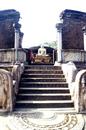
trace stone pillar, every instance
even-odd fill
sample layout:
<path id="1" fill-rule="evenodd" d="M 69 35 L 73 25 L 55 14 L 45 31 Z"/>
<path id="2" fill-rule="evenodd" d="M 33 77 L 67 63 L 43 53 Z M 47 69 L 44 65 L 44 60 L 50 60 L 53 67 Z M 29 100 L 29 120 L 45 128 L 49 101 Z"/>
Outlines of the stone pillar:
<path id="1" fill-rule="evenodd" d="M 84 49 L 86 52 L 86 26 L 85 26 L 81 29 L 83 30 L 83 34 L 84 44 Z"/>
<path id="2" fill-rule="evenodd" d="M 15 27 L 15 62 L 19 61 L 18 60 L 18 53 L 19 41 L 19 32 Z"/>
<path id="3" fill-rule="evenodd" d="M 57 40 L 58 42 L 57 45 L 58 43 L 57 48 L 57 53 L 58 57 L 57 58 L 57 62 L 62 62 L 62 25 L 64 24 L 60 23 L 56 25 L 57 30 L 58 34 L 58 38 L 57 36 L 58 40 Z"/>

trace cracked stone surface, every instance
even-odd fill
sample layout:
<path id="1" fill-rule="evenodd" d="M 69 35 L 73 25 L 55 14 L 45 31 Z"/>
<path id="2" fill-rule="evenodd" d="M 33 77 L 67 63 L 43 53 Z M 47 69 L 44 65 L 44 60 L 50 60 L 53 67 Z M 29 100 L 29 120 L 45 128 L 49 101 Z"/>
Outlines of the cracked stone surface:
<path id="1" fill-rule="evenodd" d="M 31 112 L 27 114 L 21 113 L 16 114 L 18 113 L 5 115 L 0 116 L 0 130 L 86 130 L 86 126 L 84 127 L 86 120 L 86 116 L 81 114 L 58 114 L 57 112 L 49 111 L 41 111 L 37 112 Z"/>

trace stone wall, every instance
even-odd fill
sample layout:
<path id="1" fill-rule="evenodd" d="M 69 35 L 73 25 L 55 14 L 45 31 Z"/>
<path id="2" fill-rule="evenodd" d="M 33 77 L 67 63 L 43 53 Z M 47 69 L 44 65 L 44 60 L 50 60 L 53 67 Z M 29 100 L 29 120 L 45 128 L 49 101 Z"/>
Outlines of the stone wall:
<path id="1" fill-rule="evenodd" d="M 82 50 L 68 49 L 64 49 L 66 50 L 62 50 L 62 58 L 63 62 L 73 61 L 74 62 L 86 62 L 86 51 Z"/>
<path id="2" fill-rule="evenodd" d="M 62 21 L 63 20 L 62 36 L 62 49 L 78 49 L 83 50 L 84 48 L 83 33 L 82 27 L 83 28 L 85 25 L 86 27 L 86 13 L 78 11 L 70 10 L 65 10 L 61 13 L 60 17 Z"/>
<path id="3" fill-rule="evenodd" d="M 15 63 L 16 62 L 15 55 L 15 49 L 0 49 L 0 63 Z M 17 54 L 18 58 L 18 61 L 23 63 L 26 62 L 26 53 L 24 49 L 18 49 L 18 56 Z"/>
<path id="4" fill-rule="evenodd" d="M 67 20 L 63 22 L 64 25 L 62 33 L 62 44 L 63 42 L 62 47 L 64 49 L 79 49 L 83 50 L 84 48 L 83 37 L 83 33 L 82 29 L 83 25 L 80 21 L 80 24 L 78 21 L 74 21 L 70 19 L 71 20 Z"/>
<path id="5" fill-rule="evenodd" d="M 18 44 L 18 48 L 21 48 L 22 47 L 21 42 L 22 44 L 23 33 L 20 31 L 21 25 L 18 23 L 20 18 L 20 13 L 18 11 L 11 9 L 7 10 L 0 10 L 0 49 L 2 49 L 15 48 L 15 29 L 18 31 L 19 35 L 17 36 L 19 36 L 18 40 L 19 38 Z"/>

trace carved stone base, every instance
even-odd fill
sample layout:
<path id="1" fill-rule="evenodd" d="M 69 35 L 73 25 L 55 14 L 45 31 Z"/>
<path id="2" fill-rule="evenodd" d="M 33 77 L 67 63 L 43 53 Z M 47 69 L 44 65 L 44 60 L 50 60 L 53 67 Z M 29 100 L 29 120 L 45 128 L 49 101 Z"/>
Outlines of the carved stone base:
<path id="1" fill-rule="evenodd" d="M 55 112 L 49 111 L 45 111 L 43 112 L 35 112 L 27 114 L 20 114 L 22 113 L 18 114 L 12 115 L 8 117 L 8 125 L 11 130 L 82 130 L 84 126 L 84 120 L 82 116 L 83 115 L 77 114 L 79 115 L 73 114 L 58 114 Z"/>

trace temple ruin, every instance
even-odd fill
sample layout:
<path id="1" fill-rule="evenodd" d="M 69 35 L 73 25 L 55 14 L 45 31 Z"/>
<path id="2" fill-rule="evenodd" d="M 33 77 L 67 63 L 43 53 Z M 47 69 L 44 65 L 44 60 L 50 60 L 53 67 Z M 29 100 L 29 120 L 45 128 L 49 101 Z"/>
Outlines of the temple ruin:
<path id="1" fill-rule="evenodd" d="M 18 60 L 21 62 L 25 61 L 26 57 L 25 59 L 26 56 L 24 55 L 26 55 L 23 49 L 22 48 L 22 44 L 23 32 L 22 34 L 20 27 L 21 29 L 21 25 L 19 24 L 20 14 L 18 11 L 11 9 L 9 10 L 4 10 L 0 11 L 0 63 L 15 63 L 17 59 Z M 21 54 L 22 52 L 22 56 L 20 56 Z"/>
<path id="2" fill-rule="evenodd" d="M 34 47 L 27 49 L 22 48 L 22 42 L 23 34 L 21 31 L 21 25 L 19 24 L 20 14 L 17 10 L 8 10 L 0 11 L 0 112 L 11 112 L 15 111 L 19 112 L 21 111 L 23 112 L 35 109 L 41 109 L 39 110 L 45 109 L 56 110 L 62 113 L 68 112 L 81 113 L 86 113 L 86 102 L 85 104 L 86 98 L 86 13 L 78 11 L 72 10 L 66 10 L 61 13 L 60 18 L 61 22 L 56 25 L 57 32 L 58 38 L 58 48 L 55 50 L 49 47 L 41 48 L 41 51 L 45 53 L 37 52 L 40 47 Z M 31 53 L 27 52 L 33 52 L 35 57 L 35 62 L 28 62 L 31 57 Z"/>
<path id="3" fill-rule="evenodd" d="M 85 34 L 85 29 L 84 29 L 86 25 L 86 13 L 78 11 L 71 10 L 67 10 L 67 9 L 63 11 L 60 15 L 60 17 L 61 23 L 56 24 L 57 31 L 59 32 L 58 41 L 58 60 L 63 62 L 70 61 L 71 58 L 71 61 L 80 62 L 80 61 L 82 62 L 86 62 L 86 56 L 85 49 L 86 51 L 85 43 L 86 45 Z"/>

